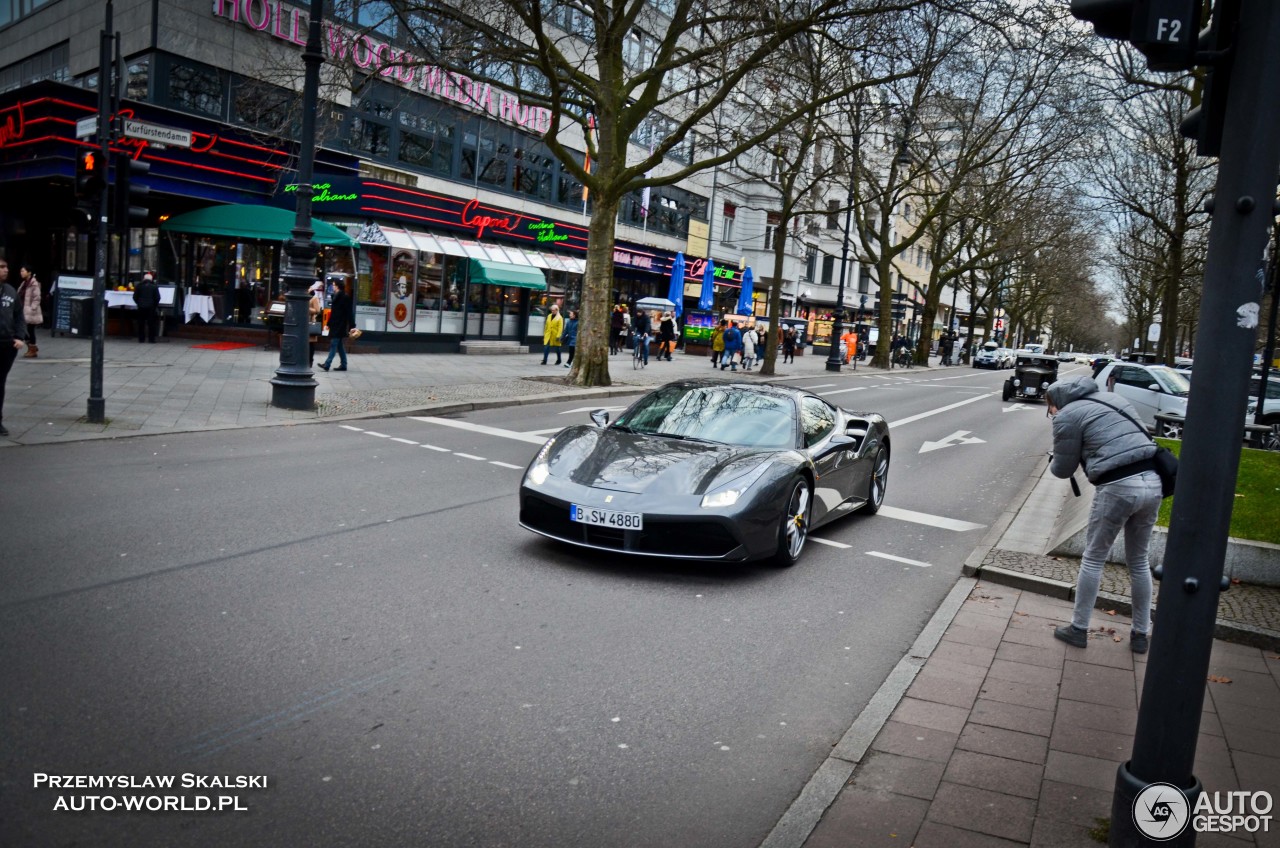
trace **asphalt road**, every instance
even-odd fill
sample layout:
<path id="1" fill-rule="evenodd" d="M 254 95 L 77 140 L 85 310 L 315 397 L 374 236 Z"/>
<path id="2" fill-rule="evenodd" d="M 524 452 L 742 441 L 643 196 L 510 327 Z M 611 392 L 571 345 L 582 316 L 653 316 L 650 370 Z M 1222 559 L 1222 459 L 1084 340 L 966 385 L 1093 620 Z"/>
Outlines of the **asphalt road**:
<path id="1" fill-rule="evenodd" d="M 0 560 L 0 845 L 752 846 L 760 843 L 911 643 L 958 576 L 961 563 L 1023 483 L 1050 443 L 1042 406 L 1001 403 L 998 384 L 1010 373 L 957 369 L 793 380 L 850 409 L 876 409 L 890 420 L 894 451 L 885 511 L 874 517 L 852 516 L 820 530 L 795 569 L 625 559 L 560 546 L 517 527 L 516 486 L 540 436 L 588 415 L 579 401 L 478 412 L 439 421 L 398 418 L 42 446 L 5 451 L 4 555 Z M 52 788 L 35 775 L 265 775 L 267 787 L 197 790 Z M 187 795 L 234 796 L 246 812 L 71 812 L 54 809 L 93 796 Z"/>

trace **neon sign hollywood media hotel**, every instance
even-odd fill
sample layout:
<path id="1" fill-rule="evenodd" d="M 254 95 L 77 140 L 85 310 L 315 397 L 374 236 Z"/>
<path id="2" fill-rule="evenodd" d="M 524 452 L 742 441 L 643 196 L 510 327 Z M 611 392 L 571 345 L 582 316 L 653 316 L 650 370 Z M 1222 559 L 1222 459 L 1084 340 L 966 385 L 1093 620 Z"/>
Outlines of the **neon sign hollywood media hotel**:
<path id="1" fill-rule="evenodd" d="M 465 75 L 427 64 L 407 50 L 401 50 L 362 33 L 355 33 L 336 23 L 325 22 L 322 36 L 323 48 L 331 62 L 352 64 L 404 87 L 453 102 L 471 111 L 487 115 L 539 135 L 545 134 L 550 127 L 552 113 L 546 108 L 522 104 L 515 94 L 473 80 Z M 306 12 L 278 0 L 212 0 L 212 14 L 301 48 L 305 45 L 309 22 Z"/>

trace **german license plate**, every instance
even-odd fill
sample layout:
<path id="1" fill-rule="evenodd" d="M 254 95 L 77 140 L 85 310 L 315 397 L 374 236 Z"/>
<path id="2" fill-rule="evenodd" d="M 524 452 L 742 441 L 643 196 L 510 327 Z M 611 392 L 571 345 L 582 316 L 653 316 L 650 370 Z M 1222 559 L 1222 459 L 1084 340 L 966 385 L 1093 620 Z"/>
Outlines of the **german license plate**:
<path id="1" fill-rule="evenodd" d="M 625 530 L 643 530 L 642 513 L 630 513 L 571 504 L 570 511 L 570 520 L 577 522 L 592 525 L 605 526 Z"/>
<path id="2" fill-rule="evenodd" d="M 1036 388 L 1029 386 L 1024 388 L 1024 394 L 1029 395 L 1036 395 Z"/>

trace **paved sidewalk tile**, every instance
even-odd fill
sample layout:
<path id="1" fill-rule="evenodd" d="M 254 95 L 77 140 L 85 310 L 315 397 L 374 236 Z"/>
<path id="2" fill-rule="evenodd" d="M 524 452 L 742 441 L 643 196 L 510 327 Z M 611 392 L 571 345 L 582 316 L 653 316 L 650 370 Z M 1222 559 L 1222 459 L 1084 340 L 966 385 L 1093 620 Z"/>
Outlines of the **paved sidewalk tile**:
<path id="1" fill-rule="evenodd" d="M 1025 842 L 1030 840 L 1035 814 L 1035 801 L 975 787 L 952 783 L 943 780 L 928 811 L 927 820 L 1006 839 Z"/>
<path id="2" fill-rule="evenodd" d="M 854 846 L 909 846 L 930 805 L 926 800 L 853 786 L 845 788 L 828 809 L 806 843 L 809 848 L 850 848 Z"/>

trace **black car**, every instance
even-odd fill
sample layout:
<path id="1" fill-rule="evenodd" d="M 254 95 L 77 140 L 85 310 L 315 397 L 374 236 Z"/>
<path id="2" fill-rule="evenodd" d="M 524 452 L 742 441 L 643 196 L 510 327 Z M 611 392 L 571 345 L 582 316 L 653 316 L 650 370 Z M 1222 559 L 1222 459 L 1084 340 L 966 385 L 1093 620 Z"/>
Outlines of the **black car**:
<path id="1" fill-rule="evenodd" d="M 770 558 L 781 566 L 797 562 L 812 528 L 857 510 L 875 514 L 884 502 L 890 458 L 888 424 L 878 413 L 850 413 L 809 392 L 789 386 L 686 379 L 664 385 L 636 401 L 610 425 L 605 411 L 591 413 L 596 424 L 563 429 L 545 444 L 527 468 L 520 487 L 520 525 L 544 536 L 586 547 L 641 555 L 710 560 L 741 561 Z"/>
<path id="2" fill-rule="evenodd" d="M 1014 374 L 1006 380 L 1003 387 L 1002 395 L 1003 401 L 1034 399 L 1042 399 L 1049 386 L 1056 382 L 1059 364 L 1057 357 L 1049 354 L 1018 350 L 1016 354 Z"/>

